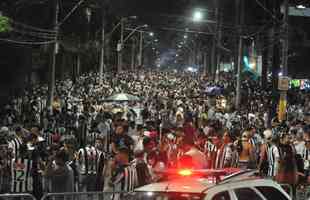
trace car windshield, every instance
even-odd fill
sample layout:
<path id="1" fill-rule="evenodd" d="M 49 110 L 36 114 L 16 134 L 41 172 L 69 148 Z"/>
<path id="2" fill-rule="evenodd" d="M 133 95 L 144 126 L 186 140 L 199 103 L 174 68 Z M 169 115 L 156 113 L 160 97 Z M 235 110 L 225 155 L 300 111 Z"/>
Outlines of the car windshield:
<path id="1" fill-rule="evenodd" d="M 126 200 L 203 200 L 205 195 L 206 194 L 188 193 L 173 193 L 169 192 L 165 193 L 153 192 L 136 192 L 128 195 L 123 199 Z"/>

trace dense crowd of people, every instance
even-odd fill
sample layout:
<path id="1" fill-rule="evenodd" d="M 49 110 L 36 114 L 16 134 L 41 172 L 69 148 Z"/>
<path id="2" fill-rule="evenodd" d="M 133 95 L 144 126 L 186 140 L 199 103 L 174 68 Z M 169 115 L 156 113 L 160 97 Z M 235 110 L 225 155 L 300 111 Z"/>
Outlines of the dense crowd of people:
<path id="1" fill-rule="evenodd" d="M 271 89 L 262 89 L 256 81 L 249 79 L 244 80 L 242 84 L 242 102 L 240 108 L 234 108 L 236 81 L 230 73 L 223 73 L 216 82 L 196 74 L 152 71 L 141 71 L 116 74 L 106 74 L 102 82 L 97 73 L 89 73 L 80 77 L 74 82 L 69 79 L 56 82 L 56 92 L 51 112 L 47 106 L 47 85 L 34 85 L 31 89 L 25 90 L 23 95 L 12 97 L 11 102 L 3 108 L 0 135 L 0 193 L 30 193 L 39 198 L 46 193 L 104 191 L 131 191 L 140 186 L 163 180 L 165 170 L 175 168 L 210 169 L 239 168 L 244 169 L 258 169 L 262 175 L 293 186 L 310 182 L 308 178 L 310 170 L 310 96 L 306 93 L 295 92 L 288 105 L 287 120 L 280 122 L 276 118 L 270 121 L 270 107 L 272 99 Z M 107 100 L 107 97 L 119 93 L 127 93 L 137 97 L 141 100 L 127 101 Z"/>

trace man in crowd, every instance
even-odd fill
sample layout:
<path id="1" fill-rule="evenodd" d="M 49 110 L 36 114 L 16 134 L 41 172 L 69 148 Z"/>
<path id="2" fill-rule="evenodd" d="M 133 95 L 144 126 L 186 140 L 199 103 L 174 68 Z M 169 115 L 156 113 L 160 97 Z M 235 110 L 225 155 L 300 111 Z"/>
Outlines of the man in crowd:
<path id="1" fill-rule="evenodd" d="M 70 166 L 66 164 L 67 159 L 67 155 L 64 150 L 59 150 L 55 155 L 51 155 L 48 160 L 46 168 L 44 172 L 44 177 L 50 180 L 51 182 L 51 192 L 59 193 L 70 192 L 74 192 L 74 173 L 71 167 Z"/>

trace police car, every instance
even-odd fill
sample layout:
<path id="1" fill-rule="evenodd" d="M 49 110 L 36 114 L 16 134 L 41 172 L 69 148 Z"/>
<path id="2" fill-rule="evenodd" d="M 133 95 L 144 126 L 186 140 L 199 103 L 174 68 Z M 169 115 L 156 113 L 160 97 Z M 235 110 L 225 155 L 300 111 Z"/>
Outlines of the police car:
<path id="1" fill-rule="evenodd" d="M 282 187 L 273 181 L 268 179 L 264 179 L 257 176 L 257 171 L 250 170 L 234 172 L 231 170 L 208 170 L 194 171 L 185 169 L 177 171 L 173 178 L 168 178 L 168 181 L 166 181 L 155 183 L 138 188 L 132 193 L 127 196 L 126 200 L 202 200 L 290 200 L 291 198 L 284 190 Z"/>

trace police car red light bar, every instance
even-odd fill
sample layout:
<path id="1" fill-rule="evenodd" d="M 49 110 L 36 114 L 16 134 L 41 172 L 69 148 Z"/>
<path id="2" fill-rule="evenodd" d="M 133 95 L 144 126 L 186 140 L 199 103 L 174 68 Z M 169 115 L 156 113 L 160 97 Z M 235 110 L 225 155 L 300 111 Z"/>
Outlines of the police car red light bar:
<path id="1" fill-rule="evenodd" d="M 240 172 L 240 169 L 235 168 L 217 169 L 198 170 L 192 169 L 188 169 L 184 168 L 186 169 L 171 169 L 164 172 L 165 175 L 167 175 L 167 178 L 178 178 L 174 176 L 183 177 L 196 177 L 207 178 L 214 177 L 217 181 L 215 182 L 218 182 L 222 177 L 230 175 L 235 173 Z"/>
<path id="2" fill-rule="evenodd" d="M 181 169 L 183 170 L 179 170 L 178 173 L 179 175 L 184 176 L 191 176 L 193 173 L 193 171 L 189 169 Z"/>

